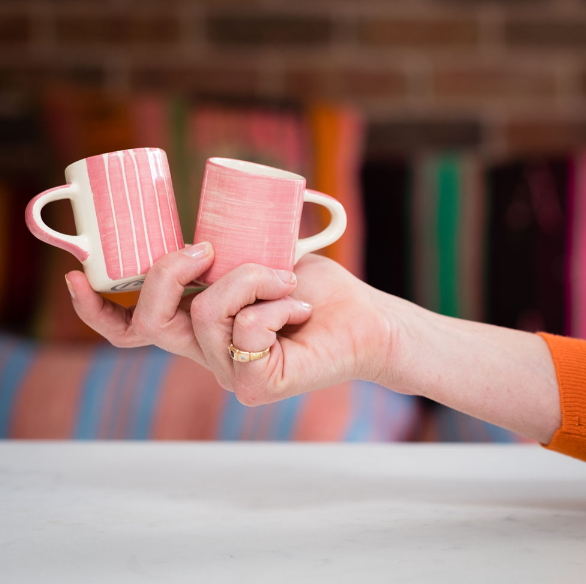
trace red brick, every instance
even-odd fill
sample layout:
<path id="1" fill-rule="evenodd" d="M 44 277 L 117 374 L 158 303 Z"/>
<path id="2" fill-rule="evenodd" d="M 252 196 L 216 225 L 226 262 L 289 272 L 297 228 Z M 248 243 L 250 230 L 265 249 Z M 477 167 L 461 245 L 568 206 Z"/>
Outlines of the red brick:
<path id="1" fill-rule="evenodd" d="M 505 25 L 505 39 L 511 45 L 520 47 L 537 48 L 586 48 L 586 20 L 579 18 L 570 20 L 548 19 L 527 19 L 511 18 Z"/>
<path id="2" fill-rule="evenodd" d="M 477 148 L 482 144 L 484 137 L 484 129 L 478 120 L 468 118 L 452 120 L 445 120 L 421 118 L 413 119 L 400 119 L 370 124 L 367 140 L 367 155 L 374 157 L 423 151 L 430 149 L 472 149 Z"/>
<path id="3" fill-rule="evenodd" d="M 4 67 L 0 69 L 0 91 L 18 91 L 36 89 L 44 78 L 44 68 L 37 66 L 23 65 L 21 64 L 17 67 Z"/>
<path id="4" fill-rule="evenodd" d="M 503 133 L 507 146 L 507 151 L 518 154 L 541 154 L 565 152 L 570 152 L 578 148 L 583 148 L 586 143 L 586 120 L 581 120 L 519 120 L 512 121 L 505 125 Z"/>
<path id="5" fill-rule="evenodd" d="M 404 74 L 395 70 L 388 70 L 386 69 L 376 70 L 360 68 L 347 68 L 337 72 L 335 76 L 335 86 L 341 96 L 350 95 L 373 97 L 384 97 L 402 95 L 406 92 L 407 82 Z"/>
<path id="6" fill-rule="evenodd" d="M 31 38 L 31 31 L 32 29 L 30 19 L 24 14 L 12 14 L 0 14 L 0 45 L 3 45 L 11 43 L 26 42 Z"/>
<path id="7" fill-rule="evenodd" d="M 84 44 L 103 42 L 110 42 L 120 44 L 152 44 L 171 43 L 178 40 L 180 33 L 179 23 L 172 15 L 164 14 L 155 14 L 150 13 L 133 16 L 128 14 L 114 15 L 62 15 L 57 18 L 55 26 L 57 39 L 71 43 Z"/>
<path id="8" fill-rule="evenodd" d="M 552 71 L 509 66 L 505 65 L 498 66 L 487 66 L 449 67 L 437 70 L 433 75 L 432 84 L 435 95 L 447 98 L 468 98 L 483 99 L 518 98 L 526 100 L 531 100 L 554 97 L 555 91 L 555 79 Z"/>
<path id="9" fill-rule="evenodd" d="M 285 90 L 288 95 L 307 98 L 336 98 L 340 99 L 390 97 L 403 96 L 406 91 L 406 82 L 405 75 L 400 71 L 383 68 L 379 70 L 361 68 L 353 66 L 338 69 L 293 68 L 285 73 Z"/>
<path id="10" fill-rule="evenodd" d="M 427 19 L 386 18 L 374 20 L 365 20 L 355 24 L 355 35 L 358 40 L 366 45 L 413 48 L 426 47 L 448 48 L 469 47 L 476 45 L 478 39 L 478 26 L 475 20 L 469 18 Z"/>
<path id="11" fill-rule="evenodd" d="M 331 40 L 332 32 L 332 22 L 327 16 L 308 16 L 265 14 L 225 15 L 209 15 L 206 20 L 207 37 L 213 42 L 220 45 L 261 46 L 287 45 L 300 46 L 317 46 L 326 44 Z"/>
<path id="12" fill-rule="evenodd" d="M 136 68 L 132 73 L 131 80 L 133 87 L 140 89 L 173 90 L 186 91 L 209 95 L 227 95 L 232 96 L 237 95 L 252 96 L 257 94 L 259 89 L 259 72 L 255 69 L 243 67 L 223 67 L 216 64 L 190 66 L 186 65 L 162 67 L 145 66 Z"/>
<path id="13" fill-rule="evenodd" d="M 77 86 L 98 87 L 103 86 L 105 79 L 105 72 L 102 67 L 88 64 L 78 65 L 58 64 L 54 63 L 49 66 L 45 66 L 38 64 L 21 64 L 17 66 L 0 69 L 0 90 L 21 91 L 36 91 L 47 85 L 54 83 L 65 83 Z"/>

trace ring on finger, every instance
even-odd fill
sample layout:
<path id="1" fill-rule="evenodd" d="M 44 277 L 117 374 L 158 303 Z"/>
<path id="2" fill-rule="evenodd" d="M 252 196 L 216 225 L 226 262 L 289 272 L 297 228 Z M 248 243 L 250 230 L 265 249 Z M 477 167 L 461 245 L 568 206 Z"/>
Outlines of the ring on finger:
<path id="1" fill-rule="evenodd" d="M 261 359 L 267 356 L 270 352 L 270 347 L 258 352 L 250 352 L 241 350 L 237 348 L 231 343 L 228 349 L 229 354 L 232 359 L 239 362 L 247 362 Z"/>

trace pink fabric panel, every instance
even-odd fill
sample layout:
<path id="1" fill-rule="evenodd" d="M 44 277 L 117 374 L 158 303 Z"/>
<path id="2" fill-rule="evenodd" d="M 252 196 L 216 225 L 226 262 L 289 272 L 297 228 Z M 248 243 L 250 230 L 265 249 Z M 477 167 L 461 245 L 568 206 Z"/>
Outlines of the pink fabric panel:
<path id="1" fill-rule="evenodd" d="M 82 388 L 88 369 L 88 351 L 84 349 L 63 350 L 63 345 L 46 344 L 39 352 L 23 380 L 19 389 L 10 428 L 9 437 L 15 439 L 23 438 L 32 439 L 70 439 L 74 434 Z"/>
<path id="2" fill-rule="evenodd" d="M 338 441 L 342 440 L 347 431 L 352 418 L 352 383 L 348 382 L 339 385 L 307 394 L 303 402 L 303 408 L 299 415 L 293 434 L 292 439 L 296 441 Z"/>
<path id="3" fill-rule="evenodd" d="M 149 240 L 153 262 L 167 252 L 165 245 L 163 234 L 161 217 L 159 211 L 159 207 L 151 172 L 147 152 L 145 149 L 138 149 L 134 151 L 139 171 L 139 176 Z"/>
<path id="4" fill-rule="evenodd" d="M 279 269 L 292 270 L 294 264 L 295 248 L 298 235 L 305 184 L 303 180 L 286 180 L 236 171 L 208 162 L 205 171 L 194 243 L 205 241 L 211 242 L 215 251 L 214 265 L 198 280 L 210 284 L 229 271 L 245 263 L 256 263 Z"/>
<path id="5" fill-rule="evenodd" d="M 139 273 L 144 275 L 151 266 L 150 253 L 150 247 L 147 238 L 147 231 L 142 192 L 138 178 L 139 169 L 133 154 L 129 151 L 124 151 L 123 156 L 123 177 L 125 180 L 126 192 L 131 210 L 131 230 L 134 229 L 134 241 L 139 260 Z"/>
<path id="6" fill-rule="evenodd" d="M 181 440 L 216 440 L 220 432 L 219 426 L 226 403 L 228 394 L 218 384 L 213 374 L 202 366 L 186 358 L 173 358 L 164 379 L 153 421 L 152 439 Z"/>
<path id="7" fill-rule="evenodd" d="M 570 211 L 572 220 L 571 231 L 571 246 L 570 250 L 572 301 L 571 305 L 572 323 L 572 335 L 581 338 L 586 338 L 586 308 L 583 301 L 586 290 L 586 233 L 584 216 L 586 218 L 586 155 L 582 154 L 575 160 L 574 188 L 571 194 L 571 207 Z"/>
<path id="8" fill-rule="evenodd" d="M 107 272 L 109 277 L 114 280 L 118 279 L 122 277 L 121 262 L 121 257 L 119 256 L 117 226 L 115 222 L 105 166 L 105 158 L 102 156 L 95 156 L 87 159 L 87 169 L 95 207 Z"/>
<path id="9" fill-rule="evenodd" d="M 110 186 L 110 190 L 114 204 L 114 211 L 117 225 L 122 263 L 121 277 L 128 277 L 138 274 L 137 251 L 134 244 L 134 236 L 132 227 L 131 210 L 127 197 L 120 156 L 116 153 L 107 154 L 107 164 L 106 171 L 109 178 Z"/>

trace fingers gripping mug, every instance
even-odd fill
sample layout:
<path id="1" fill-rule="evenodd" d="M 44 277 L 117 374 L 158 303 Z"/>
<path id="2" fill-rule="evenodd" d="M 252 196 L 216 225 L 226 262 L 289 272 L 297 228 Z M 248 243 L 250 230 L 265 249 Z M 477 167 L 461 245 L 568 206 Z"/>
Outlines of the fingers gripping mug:
<path id="1" fill-rule="evenodd" d="M 346 227 L 346 214 L 341 204 L 334 198 L 305 188 L 306 180 L 300 175 L 258 164 L 223 158 L 211 158 L 206 162 L 194 242 L 208 241 L 214 246 L 215 258 L 211 268 L 197 280 L 203 284 L 210 285 L 233 268 L 246 263 L 256 263 L 277 269 L 292 270 L 295 263 L 305 254 L 330 245 L 340 238 Z M 327 228 L 319 234 L 298 241 L 303 202 L 316 203 L 325 206 L 331 214 L 331 221 Z"/>
<path id="2" fill-rule="evenodd" d="M 93 289 L 100 292 L 127 291 L 141 287 L 146 273 L 156 259 L 165 254 L 184 247 L 166 154 L 158 148 L 140 148 L 93 156 L 73 163 L 65 169 L 66 185 L 47 190 L 33 198 L 27 206 L 25 217 L 28 228 L 39 239 L 70 252 L 82 262 L 87 277 Z M 46 204 L 61 199 L 71 199 L 77 234 L 73 236 L 57 232 L 46 225 L 40 214 Z"/>

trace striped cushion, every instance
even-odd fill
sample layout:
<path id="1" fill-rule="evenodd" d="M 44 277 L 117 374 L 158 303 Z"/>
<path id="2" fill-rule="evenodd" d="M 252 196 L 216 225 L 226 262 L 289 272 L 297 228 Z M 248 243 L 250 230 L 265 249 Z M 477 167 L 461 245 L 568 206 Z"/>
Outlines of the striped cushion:
<path id="1" fill-rule="evenodd" d="M 273 404 L 254 408 L 243 407 L 232 394 L 221 389 L 210 372 L 189 360 L 177 357 L 153 347 L 121 350 L 105 344 L 89 345 L 44 344 L 0 334 L 0 438 L 59 439 L 293 440 L 312 441 L 400 441 L 417 439 L 487 441 L 517 441 L 518 436 L 448 410 L 427 424 L 415 398 L 394 393 L 375 384 L 358 381 L 296 397 Z"/>

